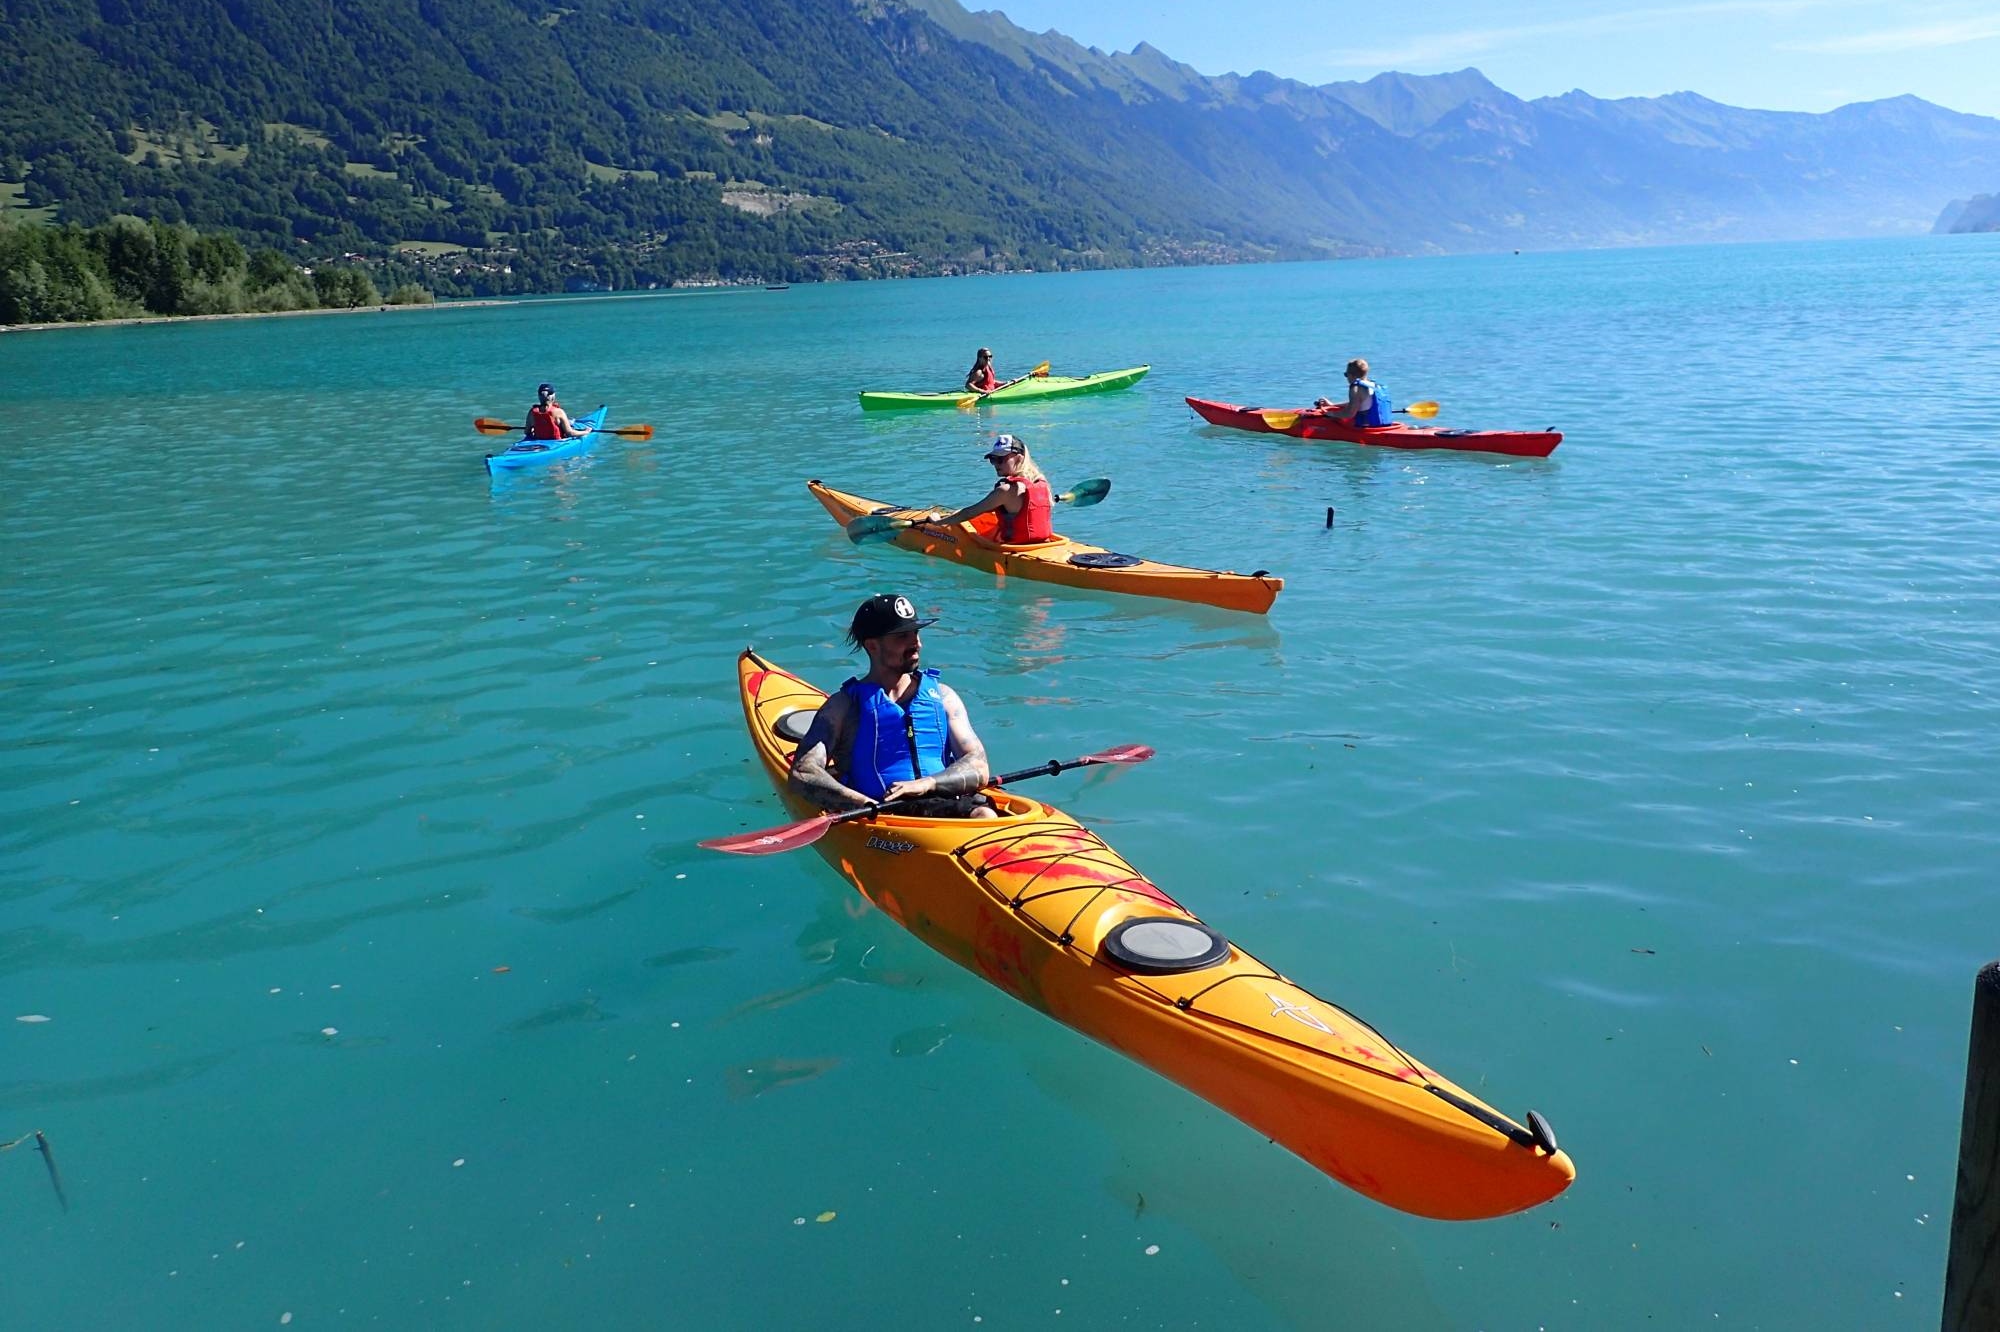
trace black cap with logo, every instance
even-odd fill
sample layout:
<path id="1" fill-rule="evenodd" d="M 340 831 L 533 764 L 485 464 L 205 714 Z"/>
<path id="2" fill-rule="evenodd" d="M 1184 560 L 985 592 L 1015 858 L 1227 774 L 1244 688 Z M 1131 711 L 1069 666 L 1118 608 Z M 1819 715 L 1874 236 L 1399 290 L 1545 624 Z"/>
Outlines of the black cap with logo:
<path id="1" fill-rule="evenodd" d="M 908 630 L 919 630 L 937 622 L 935 618 L 919 619 L 910 600 L 903 595 L 886 593 L 874 596 L 861 603 L 853 616 L 848 635 L 851 642 L 858 647 L 868 639 Z"/>

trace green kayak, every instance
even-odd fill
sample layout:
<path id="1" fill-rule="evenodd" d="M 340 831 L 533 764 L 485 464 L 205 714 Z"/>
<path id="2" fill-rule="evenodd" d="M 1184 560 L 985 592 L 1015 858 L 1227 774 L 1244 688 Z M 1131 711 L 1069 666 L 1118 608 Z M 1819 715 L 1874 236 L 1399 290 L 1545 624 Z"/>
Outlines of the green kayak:
<path id="1" fill-rule="evenodd" d="M 863 391 L 859 394 L 862 409 L 867 411 L 951 407 L 969 399 L 968 407 L 984 403 L 1008 403 L 1110 391 L 1129 387 L 1147 374 L 1151 366 L 1142 365 L 1125 369 L 1103 372 L 1082 377 L 1046 376 L 1029 378 L 979 397 L 961 388 L 932 392 Z"/>

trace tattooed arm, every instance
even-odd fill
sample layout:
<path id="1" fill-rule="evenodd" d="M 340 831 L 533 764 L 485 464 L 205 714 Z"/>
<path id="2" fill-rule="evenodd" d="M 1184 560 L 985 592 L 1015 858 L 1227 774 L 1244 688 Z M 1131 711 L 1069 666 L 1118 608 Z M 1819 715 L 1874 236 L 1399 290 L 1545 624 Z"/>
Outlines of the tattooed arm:
<path id="1" fill-rule="evenodd" d="M 852 705 L 846 693 L 834 693 L 823 703 L 796 754 L 787 783 L 790 790 L 823 809 L 842 810 L 861 808 L 871 803 L 867 796 L 839 782 L 828 766 L 834 755 L 845 757 L 852 717 Z"/>

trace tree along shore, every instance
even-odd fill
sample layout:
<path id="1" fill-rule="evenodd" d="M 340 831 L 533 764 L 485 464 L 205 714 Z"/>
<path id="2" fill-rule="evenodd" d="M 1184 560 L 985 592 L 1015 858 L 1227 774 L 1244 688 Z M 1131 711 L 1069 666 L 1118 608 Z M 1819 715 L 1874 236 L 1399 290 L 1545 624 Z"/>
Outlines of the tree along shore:
<path id="1" fill-rule="evenodd" d="M 432 293 L 413 283 L 401 284 L 384 296 L 368 273 L 350 264 L 321 264 L 306 269 L 273 249 L 250 253 L 232 236 L 123 215 L 95 227 L 23 223 L 0 215 L 0 325 L 33 326 L 154 318 L 286 313 L 432 303 Z"/>

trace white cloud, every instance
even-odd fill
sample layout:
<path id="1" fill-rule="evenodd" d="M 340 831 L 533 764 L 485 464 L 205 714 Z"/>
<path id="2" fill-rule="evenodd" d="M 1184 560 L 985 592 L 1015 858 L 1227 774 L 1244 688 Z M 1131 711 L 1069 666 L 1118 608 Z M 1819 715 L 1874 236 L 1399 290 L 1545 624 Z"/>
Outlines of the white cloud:
<path id="1" fill-rule="evenodd" d="M 1781 49 L 1818 54 L 1847 55 L 1869 55 L 1957 46 L 2000 37 L 2000 15 L 1911 27 L 1903 27 L 1811 42 L 1785 45 Z"/>
<path id="2" fill-rule="evenodd" d="M 1674 25 L 1693 18 L 1748 14 L 1788 16 L 1841 4 L 1838 0 L 1716 0 L 1705 0 L 1699 3 L 1642 8 L 1509 27 L 1464 30 L 1420 36 L 1402 44 L 1366 50 L 1339 50 L 1322 57 L 1329 67 L 1379 69 L 1453 62 L 1541 38 L 1637 31 Z"/>

